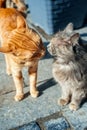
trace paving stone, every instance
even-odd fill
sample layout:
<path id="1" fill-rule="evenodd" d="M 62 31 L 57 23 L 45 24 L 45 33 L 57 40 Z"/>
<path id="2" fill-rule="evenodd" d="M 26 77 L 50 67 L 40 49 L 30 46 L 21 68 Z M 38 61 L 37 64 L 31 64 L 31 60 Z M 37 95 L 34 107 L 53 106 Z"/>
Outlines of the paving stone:
<path id="1" fill-rule="evenodd" d="M 13 130 L 41 130 L 40 127 L 35 123 L 37 122 L 31 122 L 31 123 L 24 125 L 18 128 L 12 129 Z"/>
<path id="2" fill-rule="evenodd" d="M 63 117 L 56 119 L 52 119 L 47 122 L 44 123 L 44 125 L 46 128 L 46 130 L 66 130 L 70 128 L 70 126 L 64 117 Z"/>
<path id="3" fill-rule="evenodd" d="M 64 107 L 63 112 L 64 117 L 66 117 L 68 121 L 69 121 L 71 125 L 74 129 L 75 130 L 83 130 L 87 128 L 87 103 L 84 103 L 83 107 L 82 105 L 81 108 L 77 111 L 71 111 L 67 108 L 65 109 Z"/>

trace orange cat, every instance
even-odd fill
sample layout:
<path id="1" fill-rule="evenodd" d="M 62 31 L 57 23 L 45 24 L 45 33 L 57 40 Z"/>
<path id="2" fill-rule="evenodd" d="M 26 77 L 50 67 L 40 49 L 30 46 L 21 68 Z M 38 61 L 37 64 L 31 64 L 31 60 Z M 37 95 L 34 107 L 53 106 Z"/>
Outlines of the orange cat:
<path id="1" fill-rule="evenodd" d="M 6 8 L 8 9 L 0 9 L 0 39 L 2 47 L 0 47 L 0 52 L 5 53 L 7 73 L 8 75 L 12 74 L 16 89 L 16 91 L 15 100 L 18 101 L 24 98 L 23 87 L 23 80 L 22 73 L 21 71 L 23 67 L 27 66 L 29 67 L 28 71 L 30 80 L 30 93 L 32 97 L 37 97 L 39 93 L 37 90 L 36 85 L 37 78 L 37 74 L 38 62 L 40 58 L 44 56 L 45 52 L 45 48 L 44 47 L 41 39 L 39 35 L 32 29 L 28 27 L 26 22 L 23 16 L 16 10 L 11 8 Z"/>

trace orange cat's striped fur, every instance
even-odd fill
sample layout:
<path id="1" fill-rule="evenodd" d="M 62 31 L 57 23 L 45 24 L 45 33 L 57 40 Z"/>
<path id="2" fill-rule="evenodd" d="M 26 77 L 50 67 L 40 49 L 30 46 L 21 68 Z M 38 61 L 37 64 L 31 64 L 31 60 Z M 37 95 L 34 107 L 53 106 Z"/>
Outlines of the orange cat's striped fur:
<path id="1" fill-rule="evenodd" d="M 0 47 L 0 52 L 5 53 L 6 63 L 7 73 L 8 75 L 12 74 L 14 82 L 16 87 L 16 91 L 15 100 L 18 101 L 24 98 L 23 87 L 23 80 L 22 73 L 21 71 L 23 67 L 27 66 L 29 67 L 28 74 L 29 72 L 30 84 L 30 93 L 32 97 L 37 97 L 39 93 L 37 90 L 36 85 L 37 78 L 37 74 L 38 62 L 41 57 L 44 56 L 45 52 L 45 48 L 44 47 L 41 39 L 39 35 L 33 30 L 28 27 L 26 22 L 23 16 L 16 10 L 11 8 L 6 8 L 8 9 L 0 9 L 0 39 L 2 47 Z"/>

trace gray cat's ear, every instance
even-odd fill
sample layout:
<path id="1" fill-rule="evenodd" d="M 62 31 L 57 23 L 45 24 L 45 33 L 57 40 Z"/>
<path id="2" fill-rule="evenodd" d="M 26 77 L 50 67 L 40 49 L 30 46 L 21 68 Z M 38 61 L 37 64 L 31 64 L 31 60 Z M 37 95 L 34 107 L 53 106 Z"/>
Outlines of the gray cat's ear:
<path id="1" fill-rule="evenodd" d="M 64 30 L 64 31 L 68 33 L 72 33 L 73 29 L 73 24 L 71 23 L 69 23 Z"/>
<path id="2" fill-rule="evenodd" d="M 75 33 L 75 34 L 71 36 L 70 40 L 73 45 L 78 44 L 79 37 L 80 37 L 79 33 Z"/>

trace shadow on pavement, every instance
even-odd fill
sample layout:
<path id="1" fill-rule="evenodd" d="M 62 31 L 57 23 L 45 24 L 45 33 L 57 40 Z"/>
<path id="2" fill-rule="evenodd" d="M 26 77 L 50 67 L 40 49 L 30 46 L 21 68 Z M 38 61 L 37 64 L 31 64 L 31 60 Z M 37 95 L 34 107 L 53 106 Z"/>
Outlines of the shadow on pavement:
<path id="1" fill-rule="evenodd" d="M 38 86 L 38 91 L 40 92 L 40 96 L 39 94 L 40 97 L 43 93 L 43 91 L 49 88 L 55 86 L 53 85 L 57 84 L 53 78 L 49 78 L 51 79 L 47 79 L 37 83 L 37 84 L 41 84 L 39 85 Z M 11 90 L 10 92 L 10 90 L 8 91 L 6 90 L 5 92 L 1 92 L 1 95 L 9 94 L 10 93 L 15 92 L 15 89 Z M 24 99 L 28 97 L 30 95 L 29 91 L 24 94 Z M 30 86 L 25 84 L 24 87 L 25 88 Z"/>
<path id="2" fill-rule="evenodd" d="M 53 78 L 49 78 L 51 79 L 47 79 L 41 82 L 45 82 L 41 84 L 38 86 L 38 91 L 40 92 L 39 96 L 41 96 L 43 93 L 43 91 L 49 88 L 55 86 L 53 85 L 57 84 L 54 80 Z M 24 99 L 28 97 L 29 95 L 29 91 L 25 93 L 24 98 Z M 27 87 L 27 86 L 26 85 L 26 87 Z"/>
<path id="3" fill-rule="evenodd" d="M 40 95 L 42 95 L 44 90 L 48 89 L 48 88 L 52 87 L 56 84 L 58 84 L 53 80 L 55 79 L 52 78 L 45 80 L 44 83 L 38 86 L 38 90 L 40 91 Z"/>

